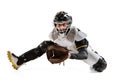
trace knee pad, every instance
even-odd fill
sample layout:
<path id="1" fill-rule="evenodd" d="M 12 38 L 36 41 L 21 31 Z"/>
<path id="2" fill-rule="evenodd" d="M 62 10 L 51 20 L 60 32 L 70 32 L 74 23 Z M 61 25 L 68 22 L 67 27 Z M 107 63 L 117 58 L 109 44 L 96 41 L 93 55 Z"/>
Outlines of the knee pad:
<path id="1" fill-rule="evenodd" d="M 105 62 L 104 58 L 100 58 L 97 63 L 93 65 L 93 69 L 98 72 L 101 72 L 106 69 L 107 65 L 106 60 Z"/>
<path id="2" fill-rule="evenodd" d="M 52 45 L 56 44 L 52 41 L 44 41 L 37 47 L 42 48 L 40 49 L 44 52 L 46 52 L 47 47 L 51 45 Z"/>

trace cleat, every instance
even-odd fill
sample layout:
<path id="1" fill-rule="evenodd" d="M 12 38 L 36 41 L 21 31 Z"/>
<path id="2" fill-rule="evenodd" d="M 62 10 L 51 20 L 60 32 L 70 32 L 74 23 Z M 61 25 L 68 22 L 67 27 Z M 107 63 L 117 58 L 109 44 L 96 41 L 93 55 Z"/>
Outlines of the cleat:
<path id="1" fill-rule="evenodd" d="M 7 53 L 9 61 L 12 63 L 13 68 L 17 70 L 17 69 L 21 66 L 17 65 L 18 57 L 14 54 L 9 51 Z"/>

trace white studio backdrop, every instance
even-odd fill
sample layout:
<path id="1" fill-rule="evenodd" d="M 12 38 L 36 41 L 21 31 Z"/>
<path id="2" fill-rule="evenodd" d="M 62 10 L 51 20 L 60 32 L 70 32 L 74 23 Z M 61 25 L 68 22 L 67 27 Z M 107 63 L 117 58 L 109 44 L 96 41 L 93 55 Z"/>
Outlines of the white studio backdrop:
<path id="1" fill-rule="evenodd" d="M 120 24 L 120 4 L 119 0 L 42 0 L 0 0 L 0 80 L 42 80 L 40 79 L 46 80 L 50 79 L 55 80 L 66 80 L 64 79 L 71 80 L 115 80 L 115 79 L 119 80 L 120 79 L 119 75 L 120 67 L 119 61 L 120 61 L 119 55 L 120 53 L 119 49 L 120 41 L 119 33 L 120 34 L 119 30 Z M 50 32 L 53 28 L 53 20 L 55 13 L 62 10 L 68 12 L 73 18 L 73 26 L 74 26 L 78 27 L 81 31 L 85 32 L 88 36 L 87 38 L 90 44 L 93 48 L 95 50 L 107 60 L 108 66 L 106 70 L 104 72 L 100 73 L 91 73 L 89 69 L 89 65 L 88 65 L 83 62 L 79 60 L 69 60 L 69 59 L 65 61 L 65 66 L 56 64 L 54 65 L 50 64 L 47 60 L 46 55 L 43 55 L 43 56 L 39 58 L 29 62 L 20 67 L 20 69 L 16 71 L 12 67 L 10 62 L 8 61 L 7 56 L 7 51 L 9 50 L 13 52 L 17 55 L 20 55 L 29 50 L 39 45 L 42 41 L 46 40 L 50 40 L 48 36 Z"/>

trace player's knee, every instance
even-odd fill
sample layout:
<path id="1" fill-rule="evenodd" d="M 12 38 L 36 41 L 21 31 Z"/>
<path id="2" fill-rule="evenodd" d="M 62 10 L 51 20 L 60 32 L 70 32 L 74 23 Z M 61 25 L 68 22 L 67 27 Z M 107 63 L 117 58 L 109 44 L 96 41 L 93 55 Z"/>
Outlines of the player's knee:
<path id="1" fill-rule="evenodd" d="M 93 69 L 97 71 L 97 72 L 101 72 L 106 69 L 107 65 L 106 60 L 105 62 L 104 58 L 100 58 L 97 63 L 93 65 Z"/>
<path id="2" fill-rule="evenodd" d="M 47 47 L 54 44 L 54 42 L 50 41 L 44 41 L 38 46 L 39 50 L 40 48 L 42 52 L 46 52 Z"/>

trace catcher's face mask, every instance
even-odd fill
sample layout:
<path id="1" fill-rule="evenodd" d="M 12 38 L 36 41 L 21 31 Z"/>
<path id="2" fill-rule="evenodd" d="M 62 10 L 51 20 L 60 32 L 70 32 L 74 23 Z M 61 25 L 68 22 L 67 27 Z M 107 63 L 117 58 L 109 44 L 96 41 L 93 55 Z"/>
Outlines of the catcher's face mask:
<path id="1" fill-rule="evenodd" d="M 66 32 L 68 28 L 68 24 L 66 23 L 58 23 L 60 24 L 56 24 L 56 28 L 59 33 L 61 33 L 61 34 Z"/>

